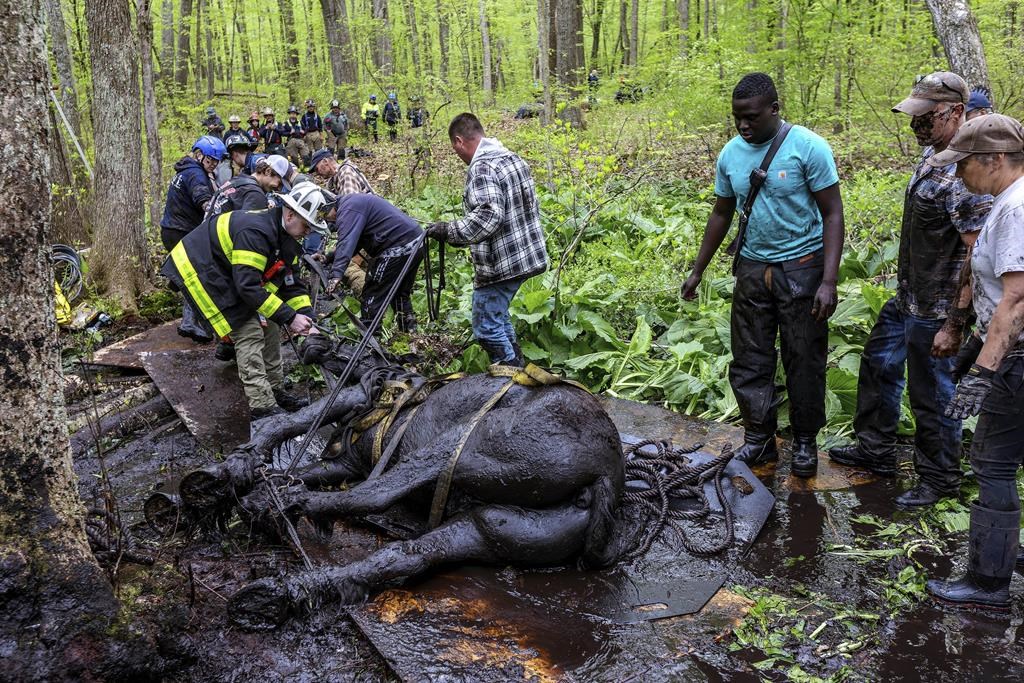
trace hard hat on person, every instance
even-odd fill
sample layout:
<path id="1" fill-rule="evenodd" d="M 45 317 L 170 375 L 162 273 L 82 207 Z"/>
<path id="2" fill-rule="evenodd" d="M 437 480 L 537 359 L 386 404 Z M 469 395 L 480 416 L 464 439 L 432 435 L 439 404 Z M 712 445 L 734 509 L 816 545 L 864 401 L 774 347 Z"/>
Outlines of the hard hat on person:
<path id="1" fill-rule="evenodd" d="M 323 210 L 326 203 L 326 199 L 320 187 L 311 182 L 306 181 L 295 184 L 289 193 L 282 196 L 282 201 L 308 223 L 313 230 L 321 234 L 326 234 L 329 229 L 322 216 Z"/>
<path id="2" fill-rule="evenodd" d="M 251 148 L 252 144 L 250 139 L 247 136 L 240 133 L 235 133 L 228 136 L 224 141 L 224 145 L 229 152 L 234 148 L 240 147 Z"/>
<path id="3" fill-rule="evenodd" d="M 204 135 L 197 140 L 192 149 L 198 150 L 205 156 L 213 158 L 219 161 L 223 159 L 227 151 L 223 141 L 215 136 L 208 135 Z"/>
<path id="4" fill-rule="evenodd" d="M 240 123 L 241 121 L 240 117 L 236 115 L 230 115 L 228 119 L 229 124 L 230 123 Z"/>
<path id="5" fill-rule="evenodd" d="M 265 158 L 270 167 L 276 174 L 282 178 L 285 178 L 290 168 L 290 163 L 286 158 L 280 155 L 271 155 Z"/>
<path id="6" fill-rule="evenodd" d="M 333 108 L 340 108 L 340 103 L 339 101 L 335 99 L 330 102 L 330 107 Z"/>
<path id="7" fill-rule="evenodd" d="M 369 96 L 370 101 L 375 101 L 377 97 L 375 96 L 377 95 L 373 94 Z"/>
<path id="8" fill-rule="evenodd" d="M 248 120 L 250 122 L 255 121 L 259 122 L 259 115 L 258 111 L 253 110 Z"/>
<path id="9" fill-rule="evenodd" d="M 296 106 L 292 105 L 288 107 L 288 113 L 291 114 L 297 114 L 298 110 Z"/>
<path id="10" fill-rule="evenodd" d="M 274 112 L 272 108 L 268 107 L 266 107 L 263 111 L 263 115 L 266 116 L 274 116 Z"/>
<path id="11" fill-rule="evenodd" d="M 392 92 L 388 94 L 388 99 L 391 100 L 396 100 L 396 94 Z"/>
<path id="12" fill-rule="evenodd" d="M 206 114 L 207 116 L 211 116 L 215 115 L 215 108 L 212 106 L 206 108 Z"/>
<path id="13" fill-rule="evenodd" d="M 308 107 L 314 107 L 314 109 L 316 105 L 315 102 L 312 98 L 310 98 L 305 101 L 305 106 Z"/>

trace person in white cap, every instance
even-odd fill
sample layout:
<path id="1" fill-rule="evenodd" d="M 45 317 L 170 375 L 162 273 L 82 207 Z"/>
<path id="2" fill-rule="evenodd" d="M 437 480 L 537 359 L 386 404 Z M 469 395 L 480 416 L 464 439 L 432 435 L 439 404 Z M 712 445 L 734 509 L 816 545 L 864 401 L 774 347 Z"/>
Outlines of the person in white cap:
<path id="1" fill-rule="evenodd" d="M 322 215 L 329 202 L 324 194 L 314 183 L 298 183 L 288 195 L 279 195 L 280 205 L 263 211 L 233 211 L 205 220 L 173 249 L 161 271 L 197 308 L 220 338 L 231 336 L 235 344 L 239 373 L 253 420 L 300 408 L 301 402 L 283 389 L 284 378 L 280 356 L 280 327 L 284 325 L 293 335 L 315 334 L 312 306 L 305 286 L 299 279 L 300 241 L 312 231 L 328 231 Z"/>
<path id="2" fill-rule="evenodd" d="M 208 219 L 230 211 L 270 209 L 270 194 L 280 190 L 284 178 L 290 169 L 289 161 L 280 155 L 271 155 L 257 160 L 253 174 L 237 176 L 221 186 L 210 202 L 204 218 Z"/>
<path id="3" fill-rule="evenodd" d="M 1010 585 L 1015 566 L 1024 571 L 1024 558 L 1018 553 L 1021 512 L 1017 475 L 1024 460 L 1024 259 L 1024 126 L 1012 117 L 992 113 L 972 120 L 961 127 L 944 151 L 933 156 L 928 162 L 936 169 L 956 164 L 956 173 L 971 193 L 994 196 L 994 203 L 971 252 L 973 307 L 978 319 L 973 352 L 961 359 L 969 369 L 964 373 L 945 412 L 950 418 L 963 419 L 978 415 L 969 461 L 978 485 L 978 496 L 971 506 L 967 570 L 960 580 L 929 580 L 925 588 L 931 596 L 945 603 L 1006 611 L 1011 607 Z"/>

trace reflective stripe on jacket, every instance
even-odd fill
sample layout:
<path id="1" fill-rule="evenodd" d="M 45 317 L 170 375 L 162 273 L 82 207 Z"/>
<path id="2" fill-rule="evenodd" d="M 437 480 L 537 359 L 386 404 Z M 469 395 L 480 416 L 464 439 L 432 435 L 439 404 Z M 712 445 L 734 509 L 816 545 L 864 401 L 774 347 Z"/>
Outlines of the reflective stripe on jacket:
<path id="1" fill-rule="evenodd" d="M 297 278 L 297 266 L 301 248 L 298 242 L 285 232 L 281 220 L 282 208 L 229 212 L 205 221 L 176 245 L 162 267 L 161 273 L 186 292 L 221 338 L 258 313 L 281 325 L 288 325 L 299 311 L 312 316 L 311 305 L 305 285 Z M 264 272 L 279 259 L 286 265 L 264 287 Z"/>

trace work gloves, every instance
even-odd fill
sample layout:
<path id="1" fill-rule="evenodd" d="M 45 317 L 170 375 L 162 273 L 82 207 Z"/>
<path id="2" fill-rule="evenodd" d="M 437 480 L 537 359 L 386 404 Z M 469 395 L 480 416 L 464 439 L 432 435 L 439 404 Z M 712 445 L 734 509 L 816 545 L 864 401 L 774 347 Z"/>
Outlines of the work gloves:
<path id="1" fill-rule="evenodd" d="M 971 367 L 976 361 L 984 344 L 981 338 L 977 335 L 971 334 L 961 346 L 954 360 L 951 375 L 955 383 L 958 382 L 967 374 Z"/>
<path id="2" fill-rule="evenodd" d="M 992 379 L 994 372 L 975 363 L 959 383 L 952 399 L 944 412 L 947 417 L 955 419 L 963 419 L 979 414 L 985 401 L 992 389 Z"/>
<path id="3" fill-rule="evenodd" d="M 434 222 L 426 228 L 426 233 L 427 237 L 433 238 L 444 243 L 446 241 L 448 232 L 448 226 L 447 222 Z"/>

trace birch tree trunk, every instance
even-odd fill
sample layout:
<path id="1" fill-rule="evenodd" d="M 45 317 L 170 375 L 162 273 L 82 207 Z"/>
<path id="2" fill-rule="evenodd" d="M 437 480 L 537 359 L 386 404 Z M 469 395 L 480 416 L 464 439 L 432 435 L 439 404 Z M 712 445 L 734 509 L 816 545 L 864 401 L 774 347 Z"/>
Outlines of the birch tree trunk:
<path id="1" fill-rule="evenodd" d="M 81 130 L 77 100 L 77 91 L 69 45 L 68 32 L 61 5 L 60 0 L 46 0 L 46 13 L 49 30 L 51 51 L 53 55 L 60 87 L 60 98 L 61 105 L 76 134 L 80 134 Z"/>
<path id="2" fill-rule="evenodd" d="M 143 206 L 140 129 L 136 122 L 140 121 L 138 74 L 138 44 L 128 0 L 86 0 L 86 11 L 89 39 L 89 50 L 94 89 L 92 116 L 95 152 L 94 213 L 94 246 L 89 265 L 93 281 L 127 312 L 137 312 L 137 299 L 148 283 L 151 271 L 142 215 Z"/>
<path id="3" fill-rule="evenodd" d="M 543 90 L 544 110 L 542 122 L 546 125 L 552 121 L 553 108 L 550 79 L 550 22 L 549 17 L 552 10 L 550 5 L 553 0 L 538 0 L 538 67 Z"/>
<path id="4" fill-rule="evenodd" d="M 0 205 L 0 239 L 5 255 L 0 261 L 0 284 L 5 294 L 0 313 L 0 367 L 4 367 L 4 389 L 0 394 L 0 410 L 5 428 L 0 429 L 0 545 L 0 612 L 0 639 L 4 653 L 0 660 L 0 679 L 14 681 L 104 678 L 94 667 L 117 607 L 110 585 L 93 558 L 85 534 L 82 509 L 72 469 L 63 398 L 60 350 L 55 330 L 53 278 L 49 255 L 51 241 L 48 157 L 40 151 L 47 146 L 47 100 L 49 88 L 43 6 L 38 0 L 8 4 L 0 30 L 4 51 L 5 78 L 0 81 L 0 117 L 20 134 L 5 138 L 3 160 L 18 172 L 3 174 L 0 185 L 5 200 Z"/>
<path id="5" fill-rule="evenodd" d="M 962 76 L 972 89 L 979 87 L 989 89 L 989 78 L 986 58 L 977 24 L 967 0 L 926 0 L 933 22 L 934 27 L 950 65 L 950 70 Z"/>
<path id="6" fill-rule="evenodd" d="M 486 10 L 486 4 L 485 0 L 478 0 L 479 14 L 479 21 L 482 43 L 482 85 L 484 96 L 484 104 L 488 106 L 493 105 L 494 101 L 494 96 L 492 74 L 492 60 L 490 38 Z"/>
<path id="7" fill-rule="evenodd" d="M 162 214 L 164 190 L 162 178 L 162 156 L 159 132 L 159 119 L 156 102 L 152 56 L 153 25 L 151 11 L 151 0 L 138 0 L 138 30 L 140 39 L 143 103 L 143 115 L 146 131 L 146 143 L 149 173 L 149 211 L 150 225 L 154 230 L 159 224 Z"/>

